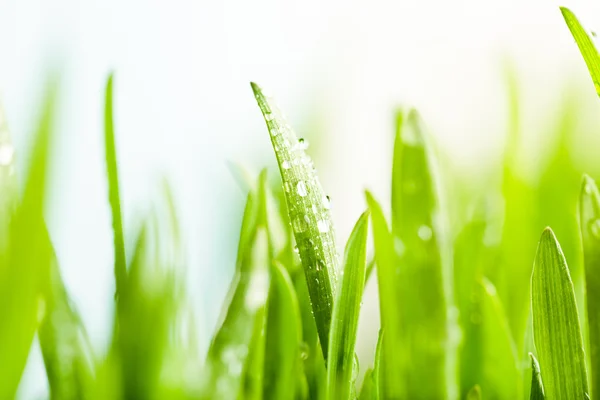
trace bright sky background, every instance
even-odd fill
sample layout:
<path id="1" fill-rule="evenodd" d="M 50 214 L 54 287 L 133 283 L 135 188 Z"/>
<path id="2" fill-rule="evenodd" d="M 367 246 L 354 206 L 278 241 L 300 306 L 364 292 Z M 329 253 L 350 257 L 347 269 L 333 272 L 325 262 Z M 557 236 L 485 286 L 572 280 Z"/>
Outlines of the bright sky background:
<path id="1" fill-rule="evenodd" d="M 274 164 L 268 137 L 248 84 L 252 79 L 273 93 L 299 133 L 320 144 L 315 156 L 324 186 L 332 197 L 339 238 L 344 240 L 364 205 L 361 191 L 368 186 L 382 197 L 388 194 L 394 107 L 413 104 L 422 112 L 438 143 L 465 169 L 498 161 L 503 142 L 506 110 L 505 67 L 510 59 L 524 91 L 525 126 L 538 126 L 540 116 L 553 113 L 568 82 L 581 88 L 582 102 L 598 107 L 584 64 L 553 0 L 436 1 L 430 0 L 358 1 L 282 0 L 169 1 L 147 0 L 0 0 L 0 96 L 19 151 L 21 170 L 48 66 L 57 65 L 63 76 L 52 199 L 48 219 L 67 286 L 81 312 L 94 343 L 102 350 L 108 340 L 113 288 L 110 222 L 103 162 L 102 121 L 103 86 L 109 69 L 116 70 L 116 128 L 126 226 L 132 228 L 149 206 L 163 174 L 172 180 L 189 250 L 189 281 L 200 316 L 199 325 L 211 330 L 219 311 L 210 298 L 222 299 L 232 273 L 244 195 L 231 176 L 226 161 L 238 161 L 255 169 Z M 37 399 L 46 388 L 39 355 L 34 350 L 21 397 Z M 590 28 L 600 27 L 599 2 L 568 2 Z M 375 312 L 376 302 L 366 301 L 367 310 Z"/>

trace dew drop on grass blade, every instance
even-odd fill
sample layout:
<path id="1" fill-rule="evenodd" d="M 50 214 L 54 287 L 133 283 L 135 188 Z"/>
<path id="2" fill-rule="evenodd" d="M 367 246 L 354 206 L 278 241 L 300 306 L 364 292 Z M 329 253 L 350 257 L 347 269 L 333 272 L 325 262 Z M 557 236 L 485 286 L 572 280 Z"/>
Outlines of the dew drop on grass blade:
<path id="1" fill-rule="evenodd" d="M 594 84 L 597 94 L 600 95 L 600 56 L 594 42 L 588 33 L 583 27 L 572 11 L 565 7 L 561 7 L 560 9 L 567 25 L 583 57 Z"/>
<path id="2" fill-rule="evenodd" d="M 551 229 L 546 227 L 541 237 L 535 260 L 531 284 L 534 341 L 543 378 L 545 395 L 549 398 L 562 399 L 584 399 L 588 394 L 587 380 L 585 366 L 585 358 L 573 285 L 565 259 L 559 244 Z"/>
<path id="3" fill-rule="evenodd" d="M 542 377 L 540 371 L 539 363 L 533 354 L 529 353 L 531 360 L 531 371 L 532 369 L 531 383 L 530 400 L 544 400 L 545 398 L 543 385 L 542 381 Z"/>
<path id="4" fill-rule="evenodd" d="M 343 280 L 334 307 L 331 329 L 327 369 L 328 377 L 327 382 L 329 399 L 349 399 L 353 392 L 353 373 L 355 354 L 355 347 L 359 315 L 365 279 L 366 265 L 366 244 L 368 232 L 368 221 L 369 215 L 366 211 L 361 216 L 355 226 L 346 245 L 345 254 Z"/>
<path id="5" fill-rule="evenodd" d="M 600 194 L 594 181 L 588 175 L 584 176 L 580 198 L 580 225 L 583 244 L 584 256 L 588 332 L 589 336 L 590 378 L 592 393 L 597 396 L 600 392 Z"/>
<path id="6" fill-rule="evenodd" d="M 337 254 L 333 227 L 329 209 L 329 201 L 322 189 L 317 177 L 311 160 L 305 152 L 305 147 L 298 139 L 281 112 L 270 98 L 266 97 L 258 85 L 251 83 L 254 94 L 267 125 L 281 174 L 289 215 L 305 274 L 316 324 L 324 356 L 327 356 L 328 339 L 337 279 Z"/>

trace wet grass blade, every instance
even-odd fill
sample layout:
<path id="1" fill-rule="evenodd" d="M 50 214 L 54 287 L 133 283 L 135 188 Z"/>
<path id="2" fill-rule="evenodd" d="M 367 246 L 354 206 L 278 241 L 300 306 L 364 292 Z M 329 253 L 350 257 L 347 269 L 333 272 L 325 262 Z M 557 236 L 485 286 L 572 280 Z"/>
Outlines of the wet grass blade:
<path id="1" fill-rule="evenodd" d="M 108 183 L 109 201 L 111 209 L 113 230 L 114 250 L 114 270 L 116 281 L 116 295 L 118 295 L 124 283 L 127 273 L 124 238 L 119 187 L 118 167 L 116 150 L 115 145 L 115 140 L 113 116 L 113 85 L 114 77 L 112 73 L 108 78 L 106 85 L 105 98 L 105 113 L 104 117 L 105 127 L 105 152 Z"/>
<path id="2" fill-rule="evenodd" d="M 594 84 L 597 94 L 600 95 L 600 56 L 596 47 L 590 35 L 588 34 L 572 11 L 565 7 L 561 7 L 560 10 L 571 33 L 576 42 L 585 62 Z"/>
<path id="3" fill-rule="evenodd" d="M 589 340 L 590 378 L 592 393 L 597 395 L 600 391 L 600 194 L 594 181 L 588 175 L 584 176 L 580 199 L 580 225 L 583 244 L 585 275 L 587 316 Z"/>
<path id="4" fill-rule="evenodd" d="M 550 398 L 579 398 L 584 399 L 588 394 L 587 380 L 585 366 L 585 358 L 573 285 L 565 259 L 559 244 L 551 230 L 547 228 L 542 235 L 539 243 L 532 276 L 532 303 L 534 338 L 543 377 L 545 395 Z"/>
<path id="5" fill-rule="evenodd" d="M 530 353 L 531 362 L 532 368 L 531 366 L 532 372 L 531 383 L 530 400 L 545 400 L 544 390 L 542 382 L 542 377 L 541 377 L 539 364 L 534 355 Z"/>
<path id="6" fill-rule="evenodd" d="M 323 354 L 327 356 L 327 349 L 337 277 L 338 263 L 334 232 L 329 209 L 329 202 L 322 189 L 315 172 L 312 162 L 305 152 L 306 143 L 298 139 L 278 108 L 274 105 L 273 101 L 266 97 L 258 84 L 251 84 L 256 99 L 266 122 L 281 174 L 290 219 L 306 278 L 312 306 Z"/>
<path id="7" fill-rule="evenodd" d="M 355 226 L 346 245 L 343 278 L 341 287 L 334 308 L 329 346 L 330 352 L 327 365 L 328 375 L 328 395 L 330 399 L 346 399 L 353 395 L 353 373 L 355 353 L 355 348 L 360 308 L 364 286 L 366 269 L 366 246 L 368 231 L 368 221 L 369 215 L 367 211 L 361 215 Z"/>

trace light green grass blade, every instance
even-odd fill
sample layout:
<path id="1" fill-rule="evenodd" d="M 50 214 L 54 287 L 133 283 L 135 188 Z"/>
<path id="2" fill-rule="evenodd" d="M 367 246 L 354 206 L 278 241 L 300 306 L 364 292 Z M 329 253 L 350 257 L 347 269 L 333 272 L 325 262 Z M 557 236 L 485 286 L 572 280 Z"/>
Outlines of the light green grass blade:
<path id="1" fill-rule="evenodd" d="M 600 391 L 600 194 L 594 181 L 588 175 L 584 176 L 580 198 L 580 223 L 584 254 L 587 317 L 589 338 L 590 378 L 592 394 L 597 395 Z"/>
<path id="2" fill-rule="evenodd" d="M 383 352 L 384 332 L 381 328 L 379 331 L 378 338 L 375 355 L 374 363 L 373 376 L 372 375 L 373 383 L 373 399 L 381 399 L 381 380 L 383 357 Z"/>
<path id="3" fill-rule="evenodd" d="M 469 391 L 466 396 L 466 400 L 481 400 L 482 398 L 482 391 L 479 385 L 474 385 Z"/>
<path id="4" fill-rule="evenodd" d="M 10 223 L 8 248 L 0 266 L 0 368 L 0 398 L 12 399 L 15 395 L 28 355 L 37 325 L 37 319 L 39 298 L 43 288 L 48 282 L 51 253 L 50 245 L 43 219 L 44 204 L 49 153 L 52 137 L 52 127 L 56 95 L 56 86 L 52 83 L 46 95 L 37 132 L 33 138 L 34 147 L 30 160 L 24 194 Z"/>
<path id="5" fill-rule="evenodd" d="M 588 394 L 587 380 L 585 366 L 585 358 L 573 286 L 565 259 L 559 244 L 551 230 L 547 228 L 542 235 L 539 243 L 532 276 L 532 303 L 534 339 L 544 383 L 544 390 L 547 398 L 566 399 L 586 398 Z"/>
<path id="6" fill-rule="evenodd" d="M 382 342 L 383 349 L 380 361 L 381 366 L 377 374 L 378 386 L 382 398 L 400 398 L 404 396 L 404 387 L 401 379 L 397 379 L 403 372 L 402 358 L 395 356 L 399 343 L 401 328 L 400 304 L 402 300 L 397 289 L 397 272 L 393 237 L 388 227 L 380 205 L 371 193 L 367 191 L 366 198 L 371 214 L 374 245 L 379 294 L 379 303 L 382 329 L 386 332 L 386 340 Z"/>
<path id="7" fill-rule="evenodd" d="M 600 56 L 596 47 L 592 39 L 580 23 L 576 16 L 566 7 L 561 7 L 560 10 L 571 33 L 574 38 L 586 64 L 594 84 L 597 94 L 600 95 Z"/>
<path id="8" fill-rule="evenodd" d="M 334 308 L 329 346 L 330 352 L 327 365 L 328 373 L 328 395 L 330 399 L 347 399 L 354 393 L 353 384 L 353 367 L 359 314 L 364 286 L 366 269 L 366 245 L 368 233 L 368 211 L 361 215 L 352 232 L 346 246 L 343 278 L 341 287 Z"/>
<path id="9" fill-rule="evenodd" d="M 377 399 L 374 392 L 375 388 L 373 377 L 374 372 L 373 369 L 368 369 L 365 373 L 362 386 L 360 392 L 358 399 L 361 400 L 372 400 Z"/>
<path id="10" fill-rule="evenodd" d="M 115 139 L 113 117 L 113 85 L 114 77 L 112 73 L 108 78 L 106 86 L 105 99 L 105 114 L 104 118 L 105 126 L 105 153 L 108 183 L 109 201 L 111 209 L 113 230 L 114 250 L 114 270 L 116 281 L 116 294 L 118 295 L 124 283 L 127 272 L 123 228 L 119 187 L 118 168 L 117 158 L 115 144 Z"/>
<path id="11" fill-rule="evenodd" d="M 544 400 L 545 398 L 544 391 L 541 374 L 540 373 L 540 369 L 539 364 L 534 355 L 530 353 L 531 362 L 532 368 L 531 366 L 532 372 L 531 383 L 530 400 Z"/>
<path id="12" fill-rule="evenodd" d="M 305 274 L 317 328 L 324 356 L 327 356 L 327 348 L 337 276 L 337 255 L 334 232 L 329 209 L 329 201 L 326 197 L 317 178 L 312 162 L 305 152 L 303 142 L 300 142 L 282 114 L 272 101 L 266 97 L 258 85 L 252 82 L 251 86 L 268 128 L 279 166 L 288 207 L 288 211 Z"/>
<path id="13" fill-rule="evenodd" d="M 271 270 L 272 281 L 268 303 L 268 313 L 266 340 L 265 377 L 265 383 L 263 393 L 264 399 L 293 399 L 297 391 L 296 382 L 298 375 L 302 373 L 300 349 L 302 338 L 302 324 L 298 302 L 291 279 L 284 267 L 275 262 Z"/>
<path id="14" fill-rule="evenodd" d="M 413 109 L 406 115 L 399 113 L 392 174 L 392 229 L 398 260 L 398 289 L 402 299 L 400 303 L 403 330 L 400 335 L 401 350 L 397 350 L 404 362 L 403 379 L 407 386 L 406 397 L 439 399 L 456 397 L 455 345 L 449 341 L 449 329 L 454 329 L 453 322 L 448 320 L 448 297 L 451 292 L 452 279 L 450 275 L 448 242 L 440 216 L 438 192 L 432 166 L 432 161 L 420 118 Z M 392 340 L 386 328 L 386 339 Z"/>

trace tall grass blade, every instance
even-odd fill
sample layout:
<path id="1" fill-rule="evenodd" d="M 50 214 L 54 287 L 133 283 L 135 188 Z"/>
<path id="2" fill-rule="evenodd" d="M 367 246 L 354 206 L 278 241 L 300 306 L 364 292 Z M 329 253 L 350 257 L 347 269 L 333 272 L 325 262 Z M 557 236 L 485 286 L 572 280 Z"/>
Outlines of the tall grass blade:
<path id="1" fill-rule="evenodd" d="M 362 386 L 358 398 L 360 400 L 372 400 L 377 399 L 375 392 L 375 384 L 373 379 L 374 369 L 368 369 L 365 373 Z"/>
<path id="2" fill-rule="evenodd" d="M 374 362 L 373 377 L 372 375 L 373 383 L 373 395 L 374 399 L 381 399 L 381 386 L 380 377 L 382 372 L 383 354 L 383 347 L 384 331 L 380 328 L 377 344 Z"/>
<path id="3" fill-rule="evenodd" d="M 315 172 L 312 162 L 305 152 L 305 142 L 299 140 L 279 110 L 270 99 L 266 97 L 259 86 L 252 82 L 251 86 L 268 128 L 279 166 L 286 198 L 288 211 L 306 278 L 312 306 L 323 354 L 327 356 L 327 348 L 337 276 L 337 253 L 333 228 L 329 208 L 329 202 L 322 189 Z"/>
<path id="4" fill-rule="evenodd" d="M 542 235 L 539 243 L 532 276 L 532 303 L 534 338 L 543 377 L 545 395 L 549 398 L 585 398 L 588 394 L 587 380 L 585 366 L 585 358 L 573 286 L 565 259 L 559 244 L 551 230 L 547 228 Z"/>
<path id="5" fill-rule="evenodd" d="M 532 368 L 531 387 L 530 396 L 530 400 L 545 400 L 544 390 L 540 370 L 539 364 L 537 360 L 534 355 L 530 353 L 531 362 Z"/>

